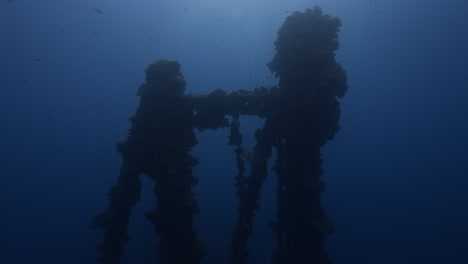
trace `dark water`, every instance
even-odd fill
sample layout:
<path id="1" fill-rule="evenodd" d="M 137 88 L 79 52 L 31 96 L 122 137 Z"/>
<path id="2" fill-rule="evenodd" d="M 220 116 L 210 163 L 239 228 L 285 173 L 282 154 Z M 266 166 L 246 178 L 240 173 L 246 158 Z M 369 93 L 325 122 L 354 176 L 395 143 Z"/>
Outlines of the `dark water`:
<path id="1" fill-rule="evenodd" d="M 0 134 L 0 263 L 96 263 L 97 253 L 94 248 L 102 239 L 102 231 L 87 229 L 92 217 L 107 206 L 106 193 L 116 180 L 121 160 L 115 149 L 115 143 L 125 138 L 129 125 L 127 118 L 134 113 L 138 103 L 137 88 L 144 80 L 144 70 L 150 62 L 163 58 L 180 61 L 187 84 L 187 92 L 206 93 L 217 88 L 232 90 L 274 85 L 277 81 L 265 65 L 273 56 L 277 29 L 291 12 L 319 4 L 326 13 L 340 17 L 343 24 L 337 60 L 348 72 L 349 91 L 341 101 L 342 129 L 335 138 L 324 147 L 324 180 L 328 187 L 323 196 L 323 203 L 336 228 L 335 233 L 328 236 L 328 250 L 333 263 L 359 264 L 414 263 L 468 263 L 468 191 L 467 122 L 468 106 L 468 32 L 466 28 L 467 1 L 461 0 L 428 0 L 218 1 L 212 0 L 140 1 L 108 0 L 102 1 L 17 0 L 0 2 L 0 112 L 3 118 Z M 226 259 L 232 229 L 235 223 L 237 203 L 233 177 L 236 172 L 232 147 L 226 146 L 228 133 L 228 129 L 197 133 L 199 143 L 192 153 L 201 159 L 194 172 L 201 180 L 195 189 L 201 208 L 195 224 L 209 251 L 204 263 L 223 263 Z M 124 263 L 158 263 L 154 247 L 157 241 L 152 225 L 144 218 L 144 213 L 155 206 L 151 181 L 145 179 L 141 201 L 133 211 L 129 230 L 131 240 L 126 247 Z M 265 223 L 275 216 L 274 176 L 272 172 L 262 192 L 261 208 L 255 220 L 254 235 L 249 245 L 252 252 L 250 263 L 269 263 L 275 237 Z M 254 146 L 253 132 L 261 123 L 258 118 L 243 118 L 242 125 L 246 145 Z"/>

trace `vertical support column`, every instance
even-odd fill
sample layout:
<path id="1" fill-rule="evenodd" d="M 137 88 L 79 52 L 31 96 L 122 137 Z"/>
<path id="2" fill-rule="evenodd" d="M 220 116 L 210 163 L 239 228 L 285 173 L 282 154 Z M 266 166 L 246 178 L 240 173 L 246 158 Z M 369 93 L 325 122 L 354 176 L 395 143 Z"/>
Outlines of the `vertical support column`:
<path id="1" fill-rule="evenodd" d="M 154 225 L 156 232 L 161 236 L 158 248 L 160 257 L 163 263 L 199 263 L 205 253 L 201 242 L 197 239 L 193 224 L 193 215 L 198 212 L 198 205 L 194 194 L 191 188 L 197 183 L 198 179 L 192 175 L 192 167 L 197 164 L 198 160 L 190 155 L 191 148 L 197 143 L 193 129 L 194 125 L 192 107 L 188 101 L 182 97 L 185 89 L 185 81 L 180 71 L 180 66 L 177 62 L 161 60 L 150 65 L 146 71 L 146 83 L 141 85 L 138 94 L 141 98 L 139 106 L 134 116 L 130 118 L 132 125 L 126 140 L 116 146 L 122 155 L 123 163 L 118 184 L 109 192 L 110 204 L 107 210 L 95 217 L 93 226 L 105 228 L 104 242 L 98 247 L 101 254 L 99 262 L 109 264 L 118 264 L 123 253 L 123 245 L 128 239 L 126 231 L 131 210 L 140 197 L 140 191 L 141 183 L 139 177 L 140 173 L 146 174 L 156 182 L 154 191 L 157 197 L 157 208 L 147 213 L 147 217 Z"/>
<path id="2" fill-rule="evenodd" d="M 334 60 L 334 50 L 338 49 L 337 33 L 341 24 L 338 18 L 323 14 L 319 6 L 302 13 L 296 12 L 289 16 L 279 30 L 275 44 L 277 52 L 274 58 L 269 64 L 270 70 L 279 76 L 280 102 L 276 117 L 278 122 L 278 135 L 276 143 L 278 155 L 275 167 L 279 183 L 277 191 L 278 222 L 272 225 L 277 233 L 278 245 L 274 255 L 274 263 L 321 264 L 330 263 L 325 249 L 325 234 L 331 232 L 333 228 L 321 205 L 320 196 L 325 184 L 319 179 L 322 174 L 320 148 L 338 132 L 340 112 L 337 97 L 342 97 L 347 89 L 345 72 Z"/>
<path id="3" fill-rule="evenodd" d="M 192 167 L 198 163 L 197 159 L 190 155 L 191 148 L 197 144 L 194 131 L 194 119 L 191 104 L 182 97 L 185 87 L 185 81 L 179 70 L 181 66 L 176 62 L 162 60 L 149 66 L 146 72 L 146 84 L 142 85 L 140 107 L 134 120 L 135 126 L 139 123 L 142 127 L 142 134 L 147 134 L 140 160 L 142 160 L 142 171 L 155 181 L 154 191 L 157 199 L 157 207 L 146 214 L 147 218 L 153 223 L 155 231 L 159 234 L 160 239 L 158 247 L 159 255 L 162 263 L 200 263 L 205 252 L 202 243 L 198 240 L 193 225 L 193 215 L 199 211 L 198 204 L 192 188 L 199 181 L 192 173 Z"/>
<path id="4" fill-rule="evenodd" d="M 131 159 L 124 158 L 123 164 L 121 167 L 117 185 L 110 190 L 108 196 L 110 203 L 107 209 L 103 212 L 97 215 L 92 222 L 91 227 L 97 227 L 105 229 L 103 242 L 97 247 L 100 254 L 99 259 L 99 263 L 104 264 L 118 264 L 123 254 L 123 246 L 129 239 L 126 231 L 132 208 L 138 202 L 140 195 L 141 183 L 139 177 L 139 173 Z"/>
<path id="5" fill-rule="evenodd" d="M 253 233 L 253 222 L 255 213 L 259 207 L 262 186 L 268 174 L 267 164 L 270 157 L 275 138 L 275 130 L 271 119 L 267 119 L 264 126 L 255 132 L 255 137 L 257 142 L 254 148 L 253 156 L 251 162 L 251 175 L 241 179 L 241 182 L 235 182 L 240 185 L 237 189 L 237 195 L 239 196 L 238 217 L 234 231 L 230 247 L 230 253 L 228 261 L 229 264 L 245 264 L 249 254 L 247 248 L 247 244 Z"/>

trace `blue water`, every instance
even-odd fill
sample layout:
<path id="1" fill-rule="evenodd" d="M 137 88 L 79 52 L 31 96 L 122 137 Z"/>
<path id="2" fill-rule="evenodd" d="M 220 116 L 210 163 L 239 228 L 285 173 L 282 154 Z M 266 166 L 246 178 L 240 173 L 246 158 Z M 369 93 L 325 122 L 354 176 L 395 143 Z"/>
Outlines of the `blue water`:
<path id="1" fill-rule="evenodd" d="M 323 148 L 324 174 L 327 190 L 323 195 L 323 204 L 337 231 L 328 237 L 328 251 L 333 264 L 437 263 L 468 264 L 468 154 L 468 61 L 468 32 L 466 28 L 467 0 L 324 0 L 319 1 L 239 0 L 99 0 L 64 1 L 60 0 L 1 0 L 0 8 L 0 112 L 3 119 L 0 135 L 0 263 L 11 264 L 48 263 L 96 263 L 97 253 L 94 247 L 102 241 L 102 230 L 87 229 L 92 217 L 107 206 L 106 192 L 116 182 L 121 161 L 114 144 L 124 139 L 130 126 L 127 118 L 134 113 L 138 104 L 137 90 L 148 64 L 163 58 L 180 61 L 189 93 L 207 93 L 217 88 L 232 90 L 275 85 L 277 81 L 265 65 L 273 58 L 276 32 L 288 15 L 317 4 L 327 13 L 340 17 L 343 25 L 339 36 L 341 47 L 337 53 L 337 60 L 347 70 L 349 89 L 342 101 L 341 132 Z M 229 130 L 197 132 L 198 144 L 192 152 L 201 159 L 193 173 L 201 179 L 195 190 L 202 210 L 195 220 L 195 225 L 208 250 L 204 263 L 223 263 L 226 259 L 231 234 L 236 218 L 236 200 L 233 177 L 236 172 L 232 147 L 226 146 Z M 158 263 L 154 248 L 158 239 L 143 214 L 154 207 L 155 200 L 150 180 L 144 178 L 142 198 L 132 214 L 129 232 L 131 239 L 127 245 L 122 263 Z M 274 244 L 274 236 L 265 223 L 275 216 L 275 178 L 272 171 L 262 191 L 261 208 L 255 220 L 254 235 L 249 245 L 252 253 L 249 263 L 269 263 Z M 245 145 L 254 146 L 253 131 L 261 125 L 260 119 L 250 117 L 241 119 Z"/>

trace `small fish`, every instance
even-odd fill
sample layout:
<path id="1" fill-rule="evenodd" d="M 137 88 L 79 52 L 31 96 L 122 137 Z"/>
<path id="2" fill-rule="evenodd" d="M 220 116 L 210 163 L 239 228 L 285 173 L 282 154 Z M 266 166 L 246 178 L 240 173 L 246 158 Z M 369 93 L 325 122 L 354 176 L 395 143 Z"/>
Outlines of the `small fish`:
<path id="1" fill-rule="evenodd" d="M 103 14 L 103 11 L 101 9 L 95 8 L 94 9 L 95 11 L 100 14 Z"/>

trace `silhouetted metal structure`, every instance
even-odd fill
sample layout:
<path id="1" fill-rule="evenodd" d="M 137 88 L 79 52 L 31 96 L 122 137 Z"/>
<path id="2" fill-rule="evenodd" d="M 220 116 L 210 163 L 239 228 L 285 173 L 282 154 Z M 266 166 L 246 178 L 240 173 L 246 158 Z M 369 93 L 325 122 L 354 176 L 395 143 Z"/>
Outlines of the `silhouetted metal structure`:
<path id="1" fill-rule="evenodd" d="M 260 190 L 267 175 L 267 163 L 274 147 L 278 152 L 273 168 L 278 178 L 277 194 L 277 221 L 270 224 L 277 237 L 277 246 L 272 258 L 272 263 L 321 263 L 329 263 L 325 247 L 325 235 L 334 229 L 321 205 L 320 196 L 325 187 L 320 178 L 322 173 L 320 148 L 338 132 L 340 112 L 338 98 L 343 97 L 347 89 L 346 73 L 336 61 L 334 52 L 338 47 L 337 34 L 341 25 L 339 18 L 323 14 L 319 6 L 302 12 L 296 12 L 288 17 L 278 32 L 278 38 L 275 43 L 277 53 L 268 66 L 279 78 L 279 87 L 257 88 L 252 91 L 241 90 L 229 93 L 219 89 L 207 95 L 196 96 L 184 94 L 185 84 L 178 62 L 162 60 L 150 65 L 146 71 L 146 82 L 140 86 L 138 93 L 141 98 L 137 111 L 130 119 L 132 125 L 126 141 L 116 144 L 123 160 L 117 185 L 109 191 L 110 204 L 106 210 L 95 217 L 92 225 L 105 229 L 104 241 L 98 247 L 100 254 L 99 263 L 118 263 L 123 253 L 123 245 L 127 240 L 126 230 L 131 210 L 140 197 L 140 175 L 145 174 L 155 182 L 154 192 L 157 198 L 157 207 L 146 215 L 153 225 L 160 238 L 158 249 L 161 263 L 180 264 L 199 264 L 206 252 L 193 227 L 193 215 L 198 212 L 197 200 L 192 190 L 199 180 L 192 173 L 192 168 L 199 162 L 190 153 L 191 148 L 197 144 L 194 129 L 213 129 L 230 126 L 229 144 L 234 145 L 238 172 L 235 176 L 237 194 L 239 198 L 238 217 L 231 241 L 229 263 L 234 264 L 246 263 L 248 255 L 247 243 L 252 233 L 252 224 L 255 212 L 259 206 Z M 255 132 L 256 143 L 249 161 L 251 166 L 250 175 L 245 175 L 245 152 L 239 127 L 240 115 L 257 115 L 265 119 L 265 124 Z"/>

